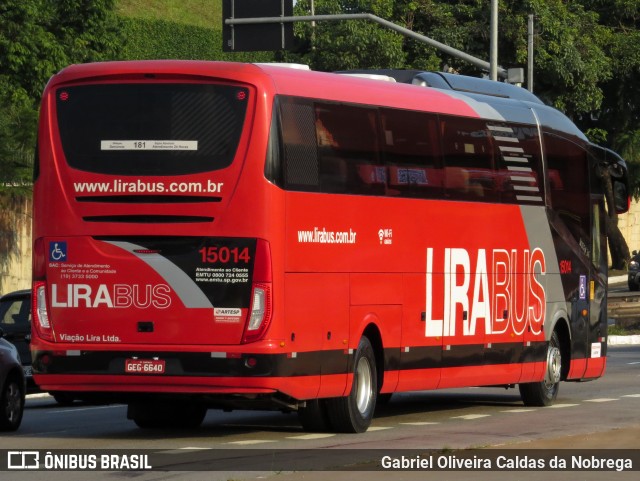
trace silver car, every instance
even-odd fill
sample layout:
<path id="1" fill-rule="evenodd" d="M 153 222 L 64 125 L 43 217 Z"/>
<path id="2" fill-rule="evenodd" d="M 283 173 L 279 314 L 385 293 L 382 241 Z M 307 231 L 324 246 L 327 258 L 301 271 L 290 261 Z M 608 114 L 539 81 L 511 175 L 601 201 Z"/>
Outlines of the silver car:
<path id="1" fill-rule="evenodd" d="M 22 365 L 16 347 L 3 338 L 4 334 L 0 328 L 0 431 L 14 431 L 18 429 L 22 420 L 25 402 L 26 383 Z"/>

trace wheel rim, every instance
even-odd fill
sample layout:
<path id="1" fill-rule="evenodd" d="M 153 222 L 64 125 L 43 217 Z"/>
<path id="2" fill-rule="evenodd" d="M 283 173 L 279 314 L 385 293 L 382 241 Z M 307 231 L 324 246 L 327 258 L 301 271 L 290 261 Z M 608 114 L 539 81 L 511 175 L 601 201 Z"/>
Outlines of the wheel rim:
<path id="1" fill-rule="evenodd" d="M 356 405 L 358 410 L 361 414 L 365 414 L 369 410 L 373 396 L 372 389 L 372 382 L 371 367 L 368 359 L 363 357 L 359 361 L 356 370 Z"/>
<path id="2" fill-rule="evenodd" d="M 551 391 L 559 383 L 561 376 L 561 356 L 560 349 L 556 346 L 550 344 L 547 354 L 547 370 L 545 376 L 544 383 L 547 390 Z"/>
<path id="3" fill-rule="evenodd" d="M 21 391 L 16 383 L 12 382 L 7 386 L 5 402 L 5 412 L 7 420 L 12 424 L 16 423 L 20 415 L 21 408 L 22 402 Z"/>

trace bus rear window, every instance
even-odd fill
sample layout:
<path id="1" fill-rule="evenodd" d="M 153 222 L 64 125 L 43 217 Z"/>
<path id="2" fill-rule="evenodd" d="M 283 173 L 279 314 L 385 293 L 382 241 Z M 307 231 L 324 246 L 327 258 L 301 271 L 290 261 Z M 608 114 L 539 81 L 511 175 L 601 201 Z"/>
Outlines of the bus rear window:
<path id="1" fill-rule="evenodd" d="M 173 175 L 198 173 L 225 168 L 231 164 L 237 149 L 247 109 L 248 89 L 242 87 L 210 84 L 162 84 L 137 83 L 133 84 L 96 84 L 61 88 L 56 91 L 57 117 L 62 147 L 68 164 L 75 169 L 97 173 L 125 175 Z"/>

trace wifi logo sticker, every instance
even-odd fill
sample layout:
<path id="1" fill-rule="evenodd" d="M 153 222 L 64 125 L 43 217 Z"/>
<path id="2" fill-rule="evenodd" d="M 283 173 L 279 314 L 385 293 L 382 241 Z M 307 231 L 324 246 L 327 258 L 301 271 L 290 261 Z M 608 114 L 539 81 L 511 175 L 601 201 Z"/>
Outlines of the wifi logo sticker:
<path id="1" fill-rule="evenodd" d="M 393 232 L 391 228 L 387 228 L 385 229 L 380 229 L 378 233 L 379 240 L 381 245 L 390 245 L 392 244 Z"/>

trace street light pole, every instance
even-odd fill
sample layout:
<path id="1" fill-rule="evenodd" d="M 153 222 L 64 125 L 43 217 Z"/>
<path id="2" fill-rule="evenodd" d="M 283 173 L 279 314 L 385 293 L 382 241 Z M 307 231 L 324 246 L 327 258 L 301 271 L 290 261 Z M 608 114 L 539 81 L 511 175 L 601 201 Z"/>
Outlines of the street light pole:
<path id="1" fill-rule="evenodd" d="M 533 87 L 534 53 L 534 15 L 530 14 L 528 17 L 528 62 L 527 83 L 527 87 L 529 91 L 533 93 Z"/>
<path id="2" fill-rule="evenodd" d="M 498 80 L 498 0 L 491 0 L 491 11 L 490 34 L 490 79 L 494 81 Z"/>

